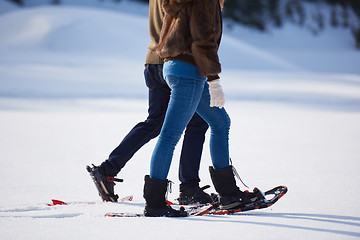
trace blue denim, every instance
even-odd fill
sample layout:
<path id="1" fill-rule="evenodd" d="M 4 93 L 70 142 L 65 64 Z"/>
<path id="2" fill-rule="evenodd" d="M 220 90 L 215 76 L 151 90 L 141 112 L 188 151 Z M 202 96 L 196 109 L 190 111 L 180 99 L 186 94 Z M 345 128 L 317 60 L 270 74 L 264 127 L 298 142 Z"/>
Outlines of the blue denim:
<path id="1" fill-rule="evenodd" d="M 159 135 L 164 120 L 170 97 L 171 91 L 163 77 L 163 64 L 146 64 L 144 72 L 145 81 L 149 91 L 148 101 L 149 103 L 147 119 L 143 122 L 138 123 L 125 137 L 119 145 L 111 153 L 108 159 L 101 164 L 107 174 L 111 176 L 116 176 L 125 165 L 138 150 L 145 144 Z M 180 189 L 188 187 L 194 187 L 199 186 L 200 180 L 198 174 L 205 135 L 209 125 L 198 115 L 194 114 L 186 129 L 180 158 L 179 177 L 181 182 Z"/>
<path id="2" fill-rule="evenodd" d="M 201 76 L 197 68 L 193 65 L 181 61 L 171 60 L 164 63 L 164 75 L 165 79 L 172 91 L 163 126 L 161 130 L 159 138 L 154 150 L 151 160 L 150 171 L 150 177 L 154 179 L 163 180 L 167 178 L 168 173 L 171 163 L 175 147 L 179 140 L 186 126 L 195 112 L 199 114 L 209 125 L 211 129 L 210 142 L 210 152 L 213 165 L 215 169 L 221 169 L 229 166 L 229 139 L 230 119 L 224 108 L 210 107 L 210 100 L 209 87 L 206 81 L 207 79 Z"/>

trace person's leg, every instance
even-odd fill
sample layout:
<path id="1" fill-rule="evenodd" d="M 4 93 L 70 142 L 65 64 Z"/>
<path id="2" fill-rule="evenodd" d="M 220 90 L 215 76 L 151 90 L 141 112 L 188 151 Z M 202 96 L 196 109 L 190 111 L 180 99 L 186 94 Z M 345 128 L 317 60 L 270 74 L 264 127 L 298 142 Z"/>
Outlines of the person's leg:
<path id="1" fill-rule="evenodd" d="M 205 84 L 204 91 L 196 112 L 209 124 L 211 129 L 210 146 L 210 152 L 213 164 L 209 169 L 212 181 L 216 190 L 219 194 L 220 209 L 230 209 L 259 200 L 259 196 L 255 193 L 249 192 L 242 192 L 237 185 L 234 175 L 233 168 L 229 162 L 229 139 L 230 119 L 224 108 L 210 107 L 210 96 L 208 88 L 208 84 Z"/>
<path id="2" fill-rule="evenodd" d="M 112 151 L 108 160 L 101 164 L 101 167 L 105 169 L 108 176 L 115 176 L 141 147 L 152 139 L 159 135 L 164 119 L 170 96 L 170 89 L 163 78 L 162 65 L 158 64 L 146 64 L 145 67 L 144 73 L 146 84 L 149 90 L 149 99 L 148 116 L 146 120 L 137 124 L 126 136 L 122 141 L 119 146 Z"/>
<path id="3" fill-rule="evenodd" d="M 167 81 L 172 90 L 170 99 L 163 126 L 161 130 L 159 138 L 156 145 L 151 159 L 150 170 L 150 176 L 145 176 L 144 195 L 146 203 L 144 213 L 148 216 L 173 216 L 174 210 L 177 216 L 185 216 L 181 211 L 175 210 L 166 205 L 164 198 L 164 191 L 157 191 L 158 186 L 156 184 L 153 188 L 149 188 L 152 184 L 156 183 L 164 186 L 167 181 L 168 183 L 167 177 L 171 162 L 175 146 L 179 140 L 183 131 L 193 115 L 198 104 L 202 91 L 205 79 L 193 79 L 189 78 L 172 76 L 164 74 Z M 183 70 L 188 73 L 185 63 Z"/>
<path id="4" fill-rule="evenodd" d="M 165 180 L 167 177 L 175 147 L 179 140 L 186 126 L 194 114 L 202 94 L 206 78 L 196 77 L 199 76 L 197 68 L 189 64 L 178 62 L 168 62 L 164 64 L 164 75 L 166 80 L 172 91 L 166 115 L 162 129 L 151 159 L 150 170 L 150 178 L 161 180 Z M 187 76 L 183 77 L 178 77 L 167 73 L 172 71 L 170 70 L 177 70 L 181 71 L 180 76 L 183 74 Z M 189 76 L 194 76 L 193 78 L 189 78 Z"/>
<path id="5" fill-rule="evenodd" d="M 203 144 L 205 140 L 205 134 L 208 128 L 208 124 L 197 114 L 195 113 L 190 121 L 187 126 L 184 137 L 180 159 L 179 170 L 180 188 L 180 192 L 178 200 L 179 204 L 186 205 L 196 203 L 210 203 L 214 201 L 212 197 L 203 190 L 209 187 L 208 185 L 200 188 L 199 184 L 200 180 L 199 175 L 200 164 L 202 153 L 203 148 Z"/>
<path id="6" fill-rule="evenodd" d="M 202 91 L 202 82 L 184 78 L 168 76 L 167 79 L 170 83 L 178 82 L 172 88 L 172 92 L 168 108 L 162 129 L 151 159 L 150 172 L 150 177 L 154 179 L 165 180 L 167 177 L 175 147 L 179 140 L 187 124 L 190 120 L 194 113 Z"/>
<path id="7" fill-rule="evenodd" d="M 202 156 L 203 144 L 205 140 L 205 134 L 208 128 L 208 124 L 197 114 L 195 113 L 190 121 L 187 126 L 184 136 L 180 158 L 179 171 L 180 189 L 180 193 L 187 189 L 198 188 L 200 180 L 199 176 L 199 172 L 201 157 Z"/>
<path id="8" fill-rule="evenodd" d="M 203 90 L 202 96 L 200 100 L 196 111 L 209 125 L 211 130 L 210 137 L 210 152 L 213 165 L 215 169 L 225 168 L 229 166 L 229 140 L 230 118 L 224 108 L 210 107 L 210 96 L 208 86 L 208 84 L 206 83 Z"/>

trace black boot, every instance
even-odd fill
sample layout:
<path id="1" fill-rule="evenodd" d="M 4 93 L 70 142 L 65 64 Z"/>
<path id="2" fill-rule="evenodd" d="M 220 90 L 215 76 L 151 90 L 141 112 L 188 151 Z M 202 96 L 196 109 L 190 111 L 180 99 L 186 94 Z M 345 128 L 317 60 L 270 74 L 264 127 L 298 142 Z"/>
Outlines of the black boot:
<path id="1" fill-rule="evenodd" d="M 86 168 L 93 180 L 95 185 L 98 190 L 99 194 L 103 201 L 110 202 L 117 202 L 118 197 L 119 196 L 114 193 L 115 180 L 117 182 L 123 182 L 123 180 L 122 179 L 118 179 L 107 175 L 102 167 L 96 166 L 93 165 L 93 167 L 87 166 Z"/>
<path id="2" fill-rule="evenodd" d="M 188 215 L 183 208 L 179 210 L 175 210 L 166 203 L 166 198 L 165 198 L 169 180 L 160 180 L 152 179 L 146 174 L 145 179 L 144 191 L 143 195 L 146 201 L 146 207 L 145 205 L 144 215 L 150 217 L 160 217 L 164 216 L 169 217 L 185 217 Z"/>
<path id="3" fill-rule="evenodd" d="M 200 188 L 200 187 L 185 188 L 185 189 L 181 191 L 178 200 L 179 204 L 184 205 L 194 204 L 199 203 L 201 204 L 212 203 L 214 202 L 214 200 L 210 195 L 203 191 L 211 186 L 207 185 L 205 186 Z"/>
<path id="4" fill-rule="evenodd" d="M 243 192 L 237 187 L 236 182 L 233 171 L 233 166 L 228 166 L 230 167 L 215 170 L 212 166 L 209 169 L 212 181 L 216 190 L 219 194 L 219 201 L 221 209 L 230 209 L 242 206 L 248 204 L 257 200 L 257 199 L 251 197 L 251 194 L 248 192 Z"/>

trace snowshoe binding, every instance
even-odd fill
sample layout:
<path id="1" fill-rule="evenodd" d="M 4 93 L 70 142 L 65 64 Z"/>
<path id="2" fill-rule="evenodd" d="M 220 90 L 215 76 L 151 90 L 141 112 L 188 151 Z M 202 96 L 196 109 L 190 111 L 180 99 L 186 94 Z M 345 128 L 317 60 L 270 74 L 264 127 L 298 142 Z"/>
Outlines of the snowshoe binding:
<path id="1" fill-rule="evenodd" d="M 177 199 L 179 204 L 181 205 L 200 204 L 212 203 L 215 202 L 215 201 L 212 196 L 203 191 L 211 186 L 207 185 L 200 188 L 200 187 L 191 188 L 185 189 L 186 190 L 180 192 L 179 198 Z"/>
<path id="2" fill-rule="evenodd" d="M 114 190 L 115 182 L 123 182 L 123 179 L 114 178 L 114 177 L 106 175 L 101 167 L 93 165 L 92 167 L 88 166 L 86 168 L 90 175 L 91 176 L 100 196 L 104 202 L 117 202 L 119 197 L 117 196 L 119 195 L 115 195 Z"/>

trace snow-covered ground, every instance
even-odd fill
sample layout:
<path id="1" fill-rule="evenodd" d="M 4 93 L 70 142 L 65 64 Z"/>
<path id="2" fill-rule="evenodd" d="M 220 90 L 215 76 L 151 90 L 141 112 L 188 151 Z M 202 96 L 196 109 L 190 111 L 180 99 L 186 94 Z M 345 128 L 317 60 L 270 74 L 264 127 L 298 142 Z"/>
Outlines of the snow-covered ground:
<path id="1" fill-rule="evenodd" d="M 359 174 L 360 146 L 360 52 L 354 50 L 351 35 L 344 30 L 329 30 L 316 38 L 304 31 L 288 26 L 281 30 L 275 30 L 268 34 L 262 34 L 238 27 L 232 30 L 225 29 L 220 53 L 223 64 L 222 81 L 227 100 L 226 107 L 232 119 L 230 142 L 231 157 L 237 170 L 248 185 L 265 189 L 278 185 L 287 185 L 289 193 L 271 208 L 232 216 L 189 217 L 184 219 L 155 218 L 105 218 L 105 212 L 141 212 L 145 203 L 142 197 L 143 176 L 149 173 L 149 160 L 156 141 L 151 141 L 138 152 L 118 176 L 126 180 L 114 188 L 120 196 L 135 195 L 132 203 L 102 203 L 85 169 L 88 163 L 100 164 L 137 122 L 144 120 L 147 112 L 147 91 L 143 78 L 143 64 L 148 42 L 146 6 L 121 0 L 116 10 L 102 9 L 77 6 L 37 6 L 18 8 L 0 0 L 0 193 L 0 239 L 97 239 L 104 238 L 157 239 L 360 239 Z M 168 200 L 174 200 L 178 195 L 177 167 L 181 143 L 175 153 L 169 177 L 175 184 Z M 211 183 L 207 168 L 211 164 L 207 137 L 200 173 L 203 185 Z M 46 205 L 53 198 L 70 202 L 93 201 L 97 203 L 50 207 Z"/>

